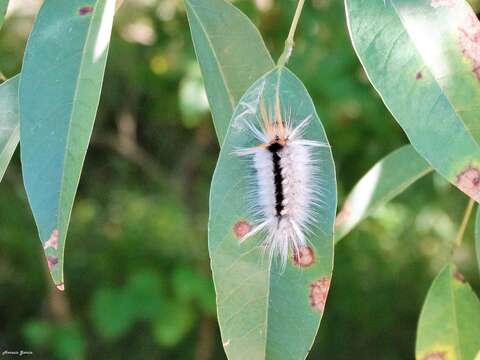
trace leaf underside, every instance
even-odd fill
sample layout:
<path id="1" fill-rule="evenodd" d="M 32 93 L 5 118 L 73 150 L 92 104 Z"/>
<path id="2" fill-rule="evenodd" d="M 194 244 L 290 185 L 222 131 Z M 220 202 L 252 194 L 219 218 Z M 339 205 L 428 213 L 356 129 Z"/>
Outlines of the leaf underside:
<path id="1" fill-rule="evenodd" d="M 250 212 L 246 194 L 252 189 L 247 179 L 250 169 L 248 161 L 233 154 L 234 149 L 255 145 L 255 140 L 242 124 L 246 120 L 256 123 L 259 110 L 259 99 L 271 105 L 277 95 L 282 108 L 292 113 L 293 127 L 308 116 L 314 117 L 305 132 L 307 138 L 329 144 L 311 99 L 303 85 L 290 71 L 284 68 L 276 68 L 254 83 L 242 98 L 234 113 L 220 156 L 213 179 L 210 197 L 209 240 L 209 250 L 217 296 L 218 317 L 225 350 L 230 359 L 296 359 L 305 358 L 314 340 L 321 319 L 325 298 L 322 305 L 312 303 L 321 292 L 326 299 L 333 267 L 333 227 L 336 205 L 336 186 L 333 160 L 329 147 L 323 147 L 314 153 L 314 158 L 322 165 L 318 181 L 322 185 L 323 205 L 318 209 L 309 239 L 314 255 L 314 262 L 303 268 L 293 264 L 291 258 L 283 274 L 277 261 L 270 264 L 261 247 L 264 236 L 259 234 L 240 243 L 234 228 L 240 224 L 253 225 L 254 221 Z"/>
<path id="2" fill-rule="evenodd" d="M 115 7 L 115 0 L 79 0 L 65 1 L 45 0 L 39 13 L 28 41 L 23 64 L 20 86 L 20 135 L 22 168 L 25 186 L 53 280 L 59 289 L 63 289 L 63 269 L 65 240 L 73 204 L 98 105 L 107 55 L 111 29 Z"/>

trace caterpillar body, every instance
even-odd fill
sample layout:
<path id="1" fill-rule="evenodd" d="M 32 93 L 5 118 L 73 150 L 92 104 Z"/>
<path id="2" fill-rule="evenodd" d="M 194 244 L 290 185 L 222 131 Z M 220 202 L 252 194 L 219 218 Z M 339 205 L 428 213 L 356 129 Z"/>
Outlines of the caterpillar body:
<path id="1" fill-rule="evenodd" d="M 284 270 L 290 252 L 297 255 L 308 244 L 308 236 L 315 221 L 316 207 L 322 203 L 320 183 L 318 179 L 319 166 L 314 155 L 315 148 L 329 146 L 321 142 L 304 139 L 304 131 L 313 117 L 310 115 L 298 122 L 297 126 L 293 127 L 291 113 L 283 116 L 278 97 L 272 115 L 267 111 L 264 104 L 260 102 L 259 126 L 245 119 L 245 126 L 260 144 L 252 147 L 235 149 L 235 154 L 244 157 L 248 157 L 252 170 L 252 176 L 250 180 L 251 214 L 255 220 L 255 224 L 252 228 L 240 241 L 245 240 L 260 232 L 266 234 L 263 246 L 270 256 L 270 260 L 275 257 L 279 259 Z"/>

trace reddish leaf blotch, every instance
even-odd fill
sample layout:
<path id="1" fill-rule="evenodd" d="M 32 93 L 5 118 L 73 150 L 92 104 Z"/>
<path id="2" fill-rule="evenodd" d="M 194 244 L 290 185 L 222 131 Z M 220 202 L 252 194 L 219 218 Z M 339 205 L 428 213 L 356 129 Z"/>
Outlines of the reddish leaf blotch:
<path id="1" fill-rule="evenodd" d="M 298 251 L 295 251 L 293 255 L 293 261 L 296 266 L 301 267 L 310 267 L 315 261 L 315 256 L 314 252 L 312 248 L 308 246 L 306 246 L 298 249 Z"/>
<path id="2" fill-rule="evenodd" d="M 473 166 L 469 166 L 457 175 L 456 182 L 458 188 L 468 195 L 473 199 L 480 202 L 480 171 L 477 167 Z"/>
<path id="3" fill-rule="evenodd" d="M 239 220 L 233 227 L 233 230 L 236 237 L 241 239 L 242 238 L 250 232 L 251 228 L 251 226 L 247 221 L 243 220 Z"/>
<path id="4" fill-rule="evenodd" d="M 86 15 L 93 12 L 93 8 L 94 7 L 86 5 L 88 6 L 84 6 L 79 9 L 79 15 L 82 16 Z"/>
<path id="5" fill-rule="evenodd" d="M 310 285 L 310 294 L 309 296 L 310 300 L 310 304 L 313 309 L 323 313 L 327 299 L 331 281 L 330 277 L 323 277 Z"/>
<path id="6" fill-rule="evenodd" d="M 465 57 L 470 60 L 473 64 L 473 68 L 472 70 L 478 79 L 480 80 L 480 23 L 476 15 L 475 15 L 472 10 L 460 24 L 458 28 L 459 32 L 459 43 L 462 51 Z"/>

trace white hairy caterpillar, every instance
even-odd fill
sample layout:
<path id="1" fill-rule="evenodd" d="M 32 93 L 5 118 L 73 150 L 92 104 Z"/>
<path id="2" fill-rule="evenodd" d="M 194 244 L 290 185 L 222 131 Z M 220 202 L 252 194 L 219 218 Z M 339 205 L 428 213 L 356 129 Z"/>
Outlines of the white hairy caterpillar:
<path id="1" fill-rule="evenodd" d="M 319 165 L 313 153 L 316 147 L 329 147 L 324 143 L 304 138 L 304 131 L 313 116 L 309 115 L 294 127 L 291 112 L 283 116 L 278 95 L 275 102 L 273 115 L 267 111 L 262 101 L 259 105 L 260 113 L 258 119 L 259 127 L 247 120 L 243 121 L 250 133 L 260 142 L 257 146 L 237 149 L 235 154 L 249 159 L 253 172 L 250 183 L 249 195 L 252 216 L 255 220 L 255 226 L 241 238 L 241 242 L 260 232 L 265 232 L 264 249 L 269 252 L 270 260 L 275 257 L 279 258 L 283 269 L 286 265 L 289 252 L 300 254 L 301 249 L 306 248 L 308 241 L 308 236 L 315 221 L 316 209 L 322 203 L 320 183 L 318 175 Z"/>

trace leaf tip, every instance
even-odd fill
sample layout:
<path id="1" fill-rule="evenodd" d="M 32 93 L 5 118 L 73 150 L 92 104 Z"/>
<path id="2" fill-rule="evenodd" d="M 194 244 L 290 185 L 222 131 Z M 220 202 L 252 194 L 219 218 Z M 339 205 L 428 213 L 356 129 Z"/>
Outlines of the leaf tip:
<path id="1" fill-rule="evenodd" d="M 60 291 L 64 291 L 65 289 L 64 283 L 60 283 L 55 285 L 58 290 Z"/>

